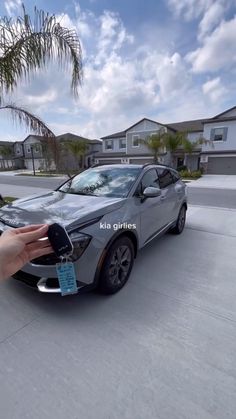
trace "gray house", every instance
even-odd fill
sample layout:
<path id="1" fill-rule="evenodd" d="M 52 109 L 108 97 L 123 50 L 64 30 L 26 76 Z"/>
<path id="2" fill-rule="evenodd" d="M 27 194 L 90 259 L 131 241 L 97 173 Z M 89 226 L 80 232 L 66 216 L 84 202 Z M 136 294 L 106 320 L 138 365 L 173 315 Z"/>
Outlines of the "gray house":
<path id="1" fill-rule="evenodd" d="M 170 153 L 163 149 L 159 161 L 164 164 L 173 164 L 175 168 L 183 165 L 184 161 L 191 170 L 196 170 L 202 167 L 206 173 L 215 174 L 236 174 L 236 107 L 233 107 L 218 115 L 212 118 L 186 121 L 175 123 L 163 124 L 147 118 L 144 118 L 125 130 L 103 137 L 103 148 L 101 153 L 96 154 L 95 162 L 100 164 L 119 163 L 148 163 L 153 161 L 153 155 L 144 144 L 140 143 L 139 139 L 144 139 L 148 136 L 155 134 L 162 128 L 167 132 L 186 132 L 189 140 L 193 142 L 202 137 L 211 141 L 211 145 L 205 145 L 199 146 L 189 155 L 184 155 L 183 148 L 180 147 L 174 154 L 171 159 Z"/>
<path id="2" fill-rule="evenodd" d="M 12 144 L 14 153 L 13 158 L 15 169 L 25 168 L 33 171 L 33 159 L 34 161 L 34 166 L 36 170 L 43 169 L 41 170 L 55 169 L 54 153 L 51 139 L 47 139 L 42 136 L 34 135 L 28 135 L 22 142 L 18 141 Z M 85 155 L 85 167 L 91 166 L 94 162 L 94 158 L 97 152 L 101 151 L 102 145 L 101 140 L 89 139 L 70 133 L 66 133 L 56 137 L 54 141 L 61 145 L 70 141 L 85 141 L 87 144 L 87 151 Z M 60 152 L 60 158 L 63 163 L 63 168 L 68 169 L 75 169 L 79 167 L 75 157 L 64 146 L 64 150 Z"/>
<path id="3" fill-rule="evenodd" d="M 66 145 L 67 142 L 80 141 L 85 142 L 87 146 L 87 149 L 84 158 L 84 165 L 85 167 L 89 167 L 94 163 L 96 154 L 102 151 L 102 142 L 101 140 L 93 139 L 89 139 L 74 134 L 68 133 L 65 134 L 63 134 L 56 137 L 58 141 L 62 144 L 63 143 Z M 75 156 L 73 156 L 71 152 L 67 150 L 66 151 L 66 147 L 64 147 L 64 151 L 62 154 L 64 155 L 64 159 L 66 162 L 67 167 L 71 168 L 72 169 L 76 169 L 78 166 L 78 162 Z"/>
<path id="4" fill-rule="evenodd" d="M 151 136 L 157 134 L 161 129 L 167 132 L 174 134 L 178 131 L 187 131 L 190 140 L 194 141 L 202 135 L 203 129 L 202 120 L 196 121 L 190 121 L 172 124 L 165 124 L 146 118 L 144 118 L 124 131 L 102 137 L 103 143 L 103 152 L 96 155 L 95 160 L 96 162 L 101 164 L 116 163 L 132 163 L 143 164 L 153 162 L 153 156 L 150 150 L 144 144 L 139 141 L 141 139 L 145 140 L 147 136 Z M 198 168 L 200 159 L 199 158 L 199 149 L 190 156 L 188 156 L 188 164 L 193 170 Z M 160 153 L 159 160 L 161 164 L 170 164 L 173 158 L 167 150 L 163 149 Z M 174 164 L 175 167 L 183 165 L 184 158 L 183 149 L 178 149 L 174 156 Z"/>
<path id="5" fill-rule="evenodd" d="M 236 174 L 236 106 L 212 118 L 204 121 L 204 125 L 203 134 L 204 138 L 210 139 L 214 144 L 214 148 L 204 145 L 202 146 L 201 155 L 201 164 L 205 169 L 206 172 L 210 174 Z"/>

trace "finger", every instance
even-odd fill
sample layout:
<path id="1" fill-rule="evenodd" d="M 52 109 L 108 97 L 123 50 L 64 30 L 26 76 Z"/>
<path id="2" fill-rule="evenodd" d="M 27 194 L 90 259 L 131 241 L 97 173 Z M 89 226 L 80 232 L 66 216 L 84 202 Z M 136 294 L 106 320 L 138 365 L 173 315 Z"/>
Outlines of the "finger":
<path id="1" fill-rule="evenodd" d="M 44 248 L 49 247 L 51 248 L 51 246 L 48 240 L 44 240 L 46 241 L 38 241 L 30 243 L 26 245 L 26 251 L 29 252 L 35 250 Z M 53 250 L 52 251 L 53 253 Z"/>
<path id="2" fill-rule="evenodd" d="M 48 225 L 43 225 L 43 226 L 33 231 L 27 232 L 26 233 L 22 232 L 20 237 L 21 239 L 25 244 L 33 242 L 40 239 L 41 238 L 45 237 L 46 234 L 48 230 Z"/>
<path id="3" fill-rule="evenodd" d="M 30 224 L 32 225 L 28 225 L 23 227 L 16 228 L 13 230 L 15 233 L 16 234 L 20 234 L 25 233 L 32 232 L 41 228 L 44 226 L 46 226 L 46 224 Z"/>
<path id="4" fill-rule="evenodd" d="M 36 242 L 34 243 L 43 243 L 45 247 L 46 246 L 47 246 L 51 244 L 48 238 L 46 237 L 42 237 L 44 238 L 40 239 Z"/>
<path id="5" fill-rule="evenodd" d="M 40 249 L 36 249 L 29 252 L 29 260 L 33 260 L 34 259 L 42 256 L 48 254 L 53 253 L 53 251 L 51 247 L 49 245 L 48 247 Z"/>

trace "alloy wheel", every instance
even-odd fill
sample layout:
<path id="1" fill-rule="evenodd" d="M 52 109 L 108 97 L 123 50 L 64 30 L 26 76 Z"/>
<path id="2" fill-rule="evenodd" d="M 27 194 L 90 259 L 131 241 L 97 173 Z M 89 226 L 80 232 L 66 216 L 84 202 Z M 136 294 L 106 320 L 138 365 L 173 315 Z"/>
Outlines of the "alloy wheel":
<path id="1" fill-rule="evenodd" d="M 111 281 L 113 285 L 119 285 L 125 282 L 132 261 L 132 257 L 130 248 L 126 245 L 120 245 L 115 251 L 111 260 L 109 268 L 109 273 L 110 281 Z"/>

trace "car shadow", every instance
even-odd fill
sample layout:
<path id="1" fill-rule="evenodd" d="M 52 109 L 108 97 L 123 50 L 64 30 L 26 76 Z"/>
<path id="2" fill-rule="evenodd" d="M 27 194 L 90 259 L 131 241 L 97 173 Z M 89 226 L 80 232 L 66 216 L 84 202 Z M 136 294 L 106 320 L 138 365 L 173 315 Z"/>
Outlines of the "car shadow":
<path id="1" fill-rule="evenodd" d="M 154 240 L 139 252 L 132 271 L 130 278 L 125 287 L 116 294 L 109 296 L 99 294 L 96 290 L 84 293 L 62 297 L 60 294 L 53 294 L 41 293 L 12 278 L 5 282 L 6 291 L 13 294 L 17 299 L 19 306 L 24 305 L 36 316 L 46 316 L 59 321 L 63 319 L 73 321 L 73 319 L 84 318 L 92 316 L 96 319 L 97 316 L 102 318 L 110 313 L 113 308 L 117 311 L 123 310 L 125 312 L 130 312 L 132 306 L 140 305 L 145 301 L 146 306 L 146 297 L 143 296 L 143 291 L 140 291 L 140 279 L 137 278 L 141 265 L 147 265 L 145 280 L 145 288 L 148 289 L 152 282 L 153 272 L 149 271 L 150 261 L 159 253 L 163 245 L 168 246 L 168 241 L 173 241 L 173 236 L 167 234 L 160 238 Z M 162 280 L 157 278 L 157 281 Z"/>

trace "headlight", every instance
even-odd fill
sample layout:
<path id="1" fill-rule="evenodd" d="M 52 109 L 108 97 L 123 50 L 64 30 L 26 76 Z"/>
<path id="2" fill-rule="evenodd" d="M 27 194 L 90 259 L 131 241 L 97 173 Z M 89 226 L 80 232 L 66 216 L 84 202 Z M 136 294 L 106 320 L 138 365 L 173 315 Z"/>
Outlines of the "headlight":
<path id="1" fill-rule="evenodd" d="M 83 253 L 89 244 L 91 240 L 92 237 L 88 235 L 80 233 L 81 232 L 73 232 L 69 234 L 69 235 L 74 247 L 73 253 L 70 260 L 75 261 L 80 258 Z"/>

